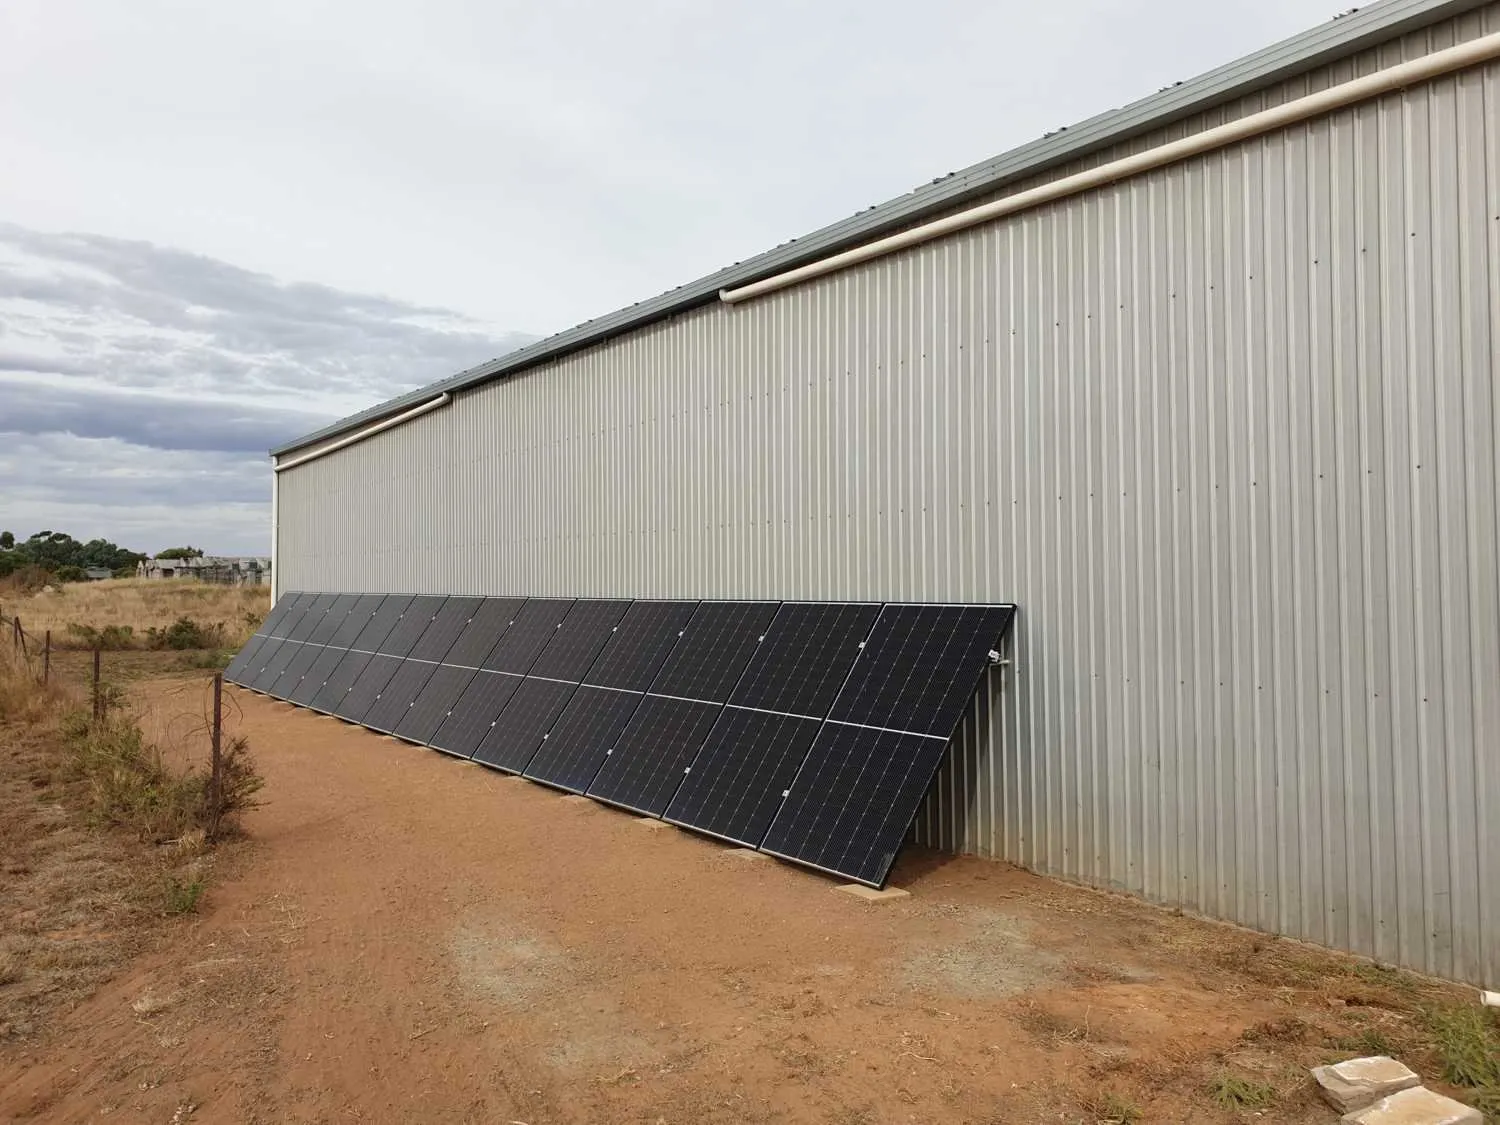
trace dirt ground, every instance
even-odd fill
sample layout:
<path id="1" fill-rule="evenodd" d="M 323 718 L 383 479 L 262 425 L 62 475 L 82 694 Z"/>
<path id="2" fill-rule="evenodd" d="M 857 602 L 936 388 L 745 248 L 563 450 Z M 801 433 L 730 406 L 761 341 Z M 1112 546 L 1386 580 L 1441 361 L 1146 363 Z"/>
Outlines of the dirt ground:
<path id="1" fill-rule="evenodd" d="M 1307 1086 L 1304 1067 L 1402 1036 L 1415 977 L 1040 878 L 998 863 L 908 850 L 891 881 L 912 897 L 871 905 L 835 892 L 835 881 L 234 689 L 235 730 L 247 735 L 267 782 L 264 805 L 247 818 L 248 838 L 220 851 L 201 912 L 166 922 L 117 974 L 42 1029 L 0 1040 L 0 1121 L 236 1122 L 761 1123 L 1336 1121 Z M 157 728 L 200 708 L 203 682 L 176 677 L 135 684 Z M 1229 1109 L 1212 1092 L 1230 1074 L 1275 1092 L 1269 1104 Z M 64 945 L 111 940 L 107 916 L 58 940 Z"/>

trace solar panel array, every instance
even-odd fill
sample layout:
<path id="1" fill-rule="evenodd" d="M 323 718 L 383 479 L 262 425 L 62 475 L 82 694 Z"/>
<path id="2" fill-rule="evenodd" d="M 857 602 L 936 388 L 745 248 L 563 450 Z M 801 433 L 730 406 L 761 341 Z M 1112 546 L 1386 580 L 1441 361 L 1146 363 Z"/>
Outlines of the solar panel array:
<path id="1" fill-rule="evenodd" d="M 1014 605 L 724 601 L 652 601 L 298 592 L 285 594 L 224 673 L 230 682 L 425 746 L 878 887 L 883 885 L 960 720 L 1015 615 Z"/>

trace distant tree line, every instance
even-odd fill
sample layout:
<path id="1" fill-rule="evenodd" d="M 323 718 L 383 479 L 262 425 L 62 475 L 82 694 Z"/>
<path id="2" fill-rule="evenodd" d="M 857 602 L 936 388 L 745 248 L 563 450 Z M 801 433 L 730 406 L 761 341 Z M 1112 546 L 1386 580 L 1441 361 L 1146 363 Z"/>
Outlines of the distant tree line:
<path id="1" fill-rule="evenodd" d="M 43 530 L 18 543 L 14 533 L 0 530 L 0 579 L 27 568 L 46 573 L 60 581 L 82 581 L 90 568 L 106 569 L 118 578 L 134 575 L 138 563 L 150 556 L 130 550 L 103 539 L 81 542 L 66 533 Z M 158 553 L 157 558 L 184 558 L 201 557 L 204 551 L 190 546 L 169 548 Z"/>

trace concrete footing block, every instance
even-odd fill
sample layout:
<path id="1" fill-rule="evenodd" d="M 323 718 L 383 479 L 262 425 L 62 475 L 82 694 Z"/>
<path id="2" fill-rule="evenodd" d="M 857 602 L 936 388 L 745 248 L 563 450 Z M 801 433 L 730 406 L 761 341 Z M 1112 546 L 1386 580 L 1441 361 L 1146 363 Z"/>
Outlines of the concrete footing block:
<path id="1" fill-rule="evenodd" d="M 724 852 L 728 855 L 749 861 L 769 861 L 771 857 L 764 853 L 751 848 L 739 846 L 725 847 Z"/>
<path id="2" fill-rule="evenodd" d="M 561 797 L 562 802 L 581 806 L 591 804 L 590 800 L 586 796 L 575 794 L 567 794 Z"/>
<path id="3" fill-rule="evenodd" d="M 1484 1005 L 1489 1007 L 1500 1008 L 1500 992 L 1494 991 L 1483 991 L 1481 994 L 1481 1000 Z"/>
<path id="4" fill-rule="evenodd" d="M 1484 1125 L 1484 1117 L 1478 1110 L 1417 1085 L 1384 1098 L 1370 1106 L 1342 1117 L 1340 1125 Z"/>
<path id="5" fill-rule="evenodd" d="M 654 830 L 659 830 L 668 829 L 674 827 L 665 821 L 658 818 L 646 816 L 636 817 L 636 822 L 644 827 Z"/>
<path id="6" fill-rule="evenodd" d="M 836 887 L 834 892 L 845 894 L 858 899 L 869 902 L 881 902 L 910 897 L 910 892 L 900 888 L 888 887 L 879 890 L 860 884 L 849 884 Z"/>
<path id="7" fill-rule="evenodd" d="M 1312 1068 L 1311 1074 L 1325 1100 L 1342 1113 L 1363 1109 L 1390 1095 L 1421 1084 L 1420 1077 L 1402 1063 L 1386 1056 L 1375 1056 L 1351 1059 L 1340 1063 Z"/>

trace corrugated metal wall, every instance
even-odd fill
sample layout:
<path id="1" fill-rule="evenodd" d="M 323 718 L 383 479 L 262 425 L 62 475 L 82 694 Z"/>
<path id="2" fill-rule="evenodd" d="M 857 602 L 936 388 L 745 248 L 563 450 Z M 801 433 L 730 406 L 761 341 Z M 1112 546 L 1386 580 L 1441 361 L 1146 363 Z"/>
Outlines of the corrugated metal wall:
<path id="1" fill-rule="evenodd" d="M 1010 667 L 994 673 L 918 826 L 924 840 L 1458 978 L 1500 983 L 1500 593 L 1494 374 L 1500 334 L 1500 67 L 1467 72 L 733 308 L 710 307 L 461 396 L 448 408 L 281 476 L 280 587 L 581 595 L 1014 600 L 1022 606 Z"/>

